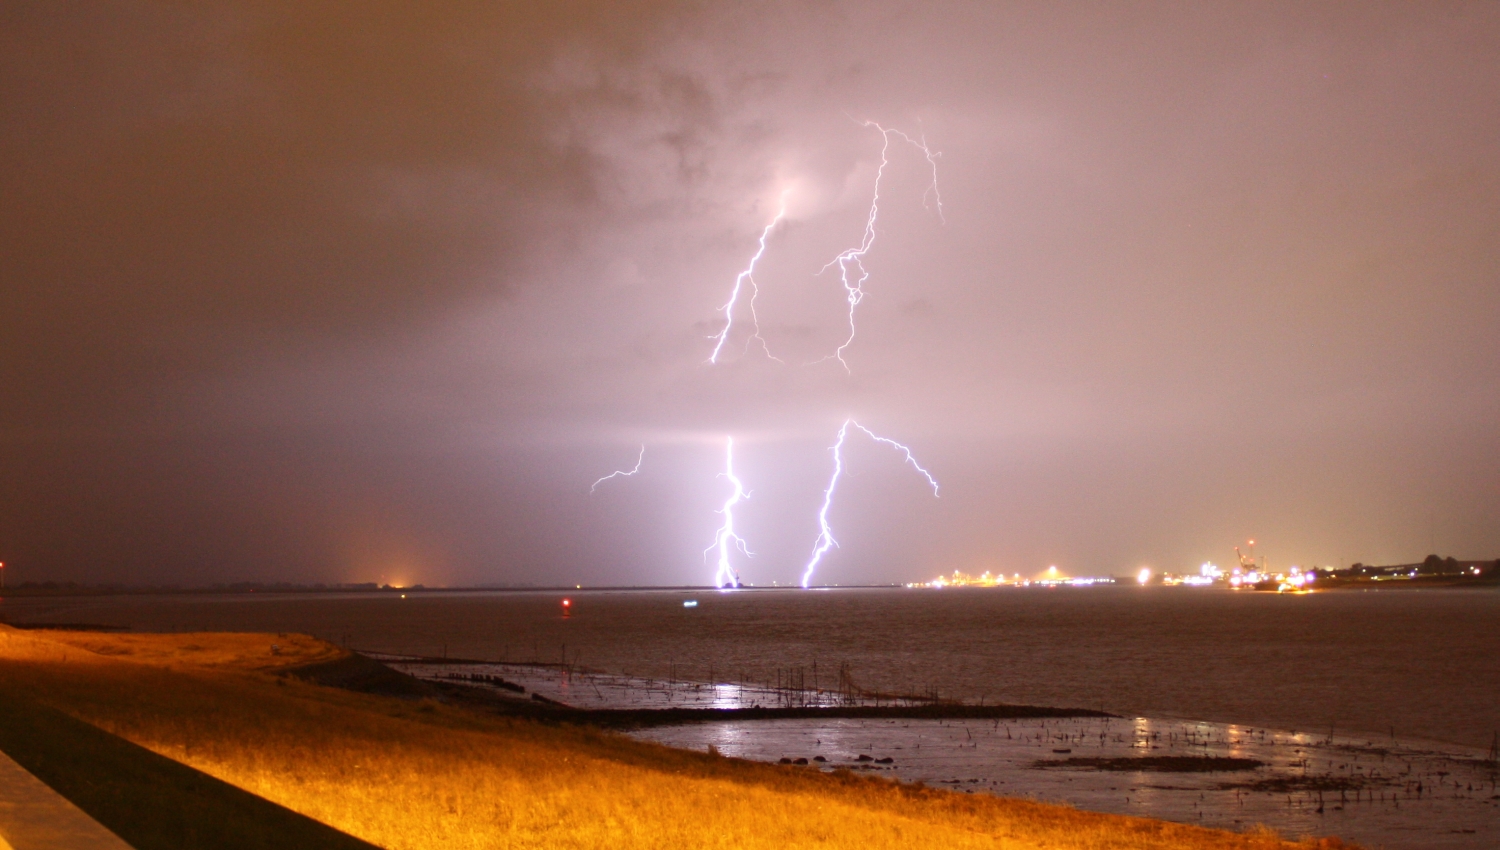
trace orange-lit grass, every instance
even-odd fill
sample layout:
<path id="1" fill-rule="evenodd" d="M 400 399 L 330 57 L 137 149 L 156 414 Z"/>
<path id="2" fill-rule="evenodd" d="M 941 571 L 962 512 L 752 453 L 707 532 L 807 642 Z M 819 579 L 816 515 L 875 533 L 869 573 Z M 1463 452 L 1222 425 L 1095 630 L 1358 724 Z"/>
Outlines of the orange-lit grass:
<path id="1" fill-rule="evenodd" d="M 347 652 L 329 643 L 304 635 L 290 633 L 278 635 L 258 633 L 185 633 L 157 634 L 48 631 L 31 634 L 48 642 L 87 650 L 98 655 L 128 659 L 158 666 L 189 668 L 218 668 L 240 670 L 271 670 L 333 660 L 346 656 Z"/>
<path id="2" fill-rule="evenodd" d="M 312 640 L 240 635 L 108 636 L 63 633 L 31 634 L 0 628 L 0 681 L 124 737 L 366 840 L 391 848 L 767 848 L 816 847 L 867 850 L 902 847 L 985 848 L 1257 848 L 1289 847 L 1270 834 L 1243 836 L 1150 820 L 1080 812 L 1068 807 L 902 786 L 880 779 L 750 763 L 666 748 L 592 730 L 492 717 L 436 704 L 412 703 L 334 690 L 267 675 L 270 642 L 297 647 L 294 659 L 336 657 L 337 649 Z M 132 654 L 101 655 L 125 646 Z"/>

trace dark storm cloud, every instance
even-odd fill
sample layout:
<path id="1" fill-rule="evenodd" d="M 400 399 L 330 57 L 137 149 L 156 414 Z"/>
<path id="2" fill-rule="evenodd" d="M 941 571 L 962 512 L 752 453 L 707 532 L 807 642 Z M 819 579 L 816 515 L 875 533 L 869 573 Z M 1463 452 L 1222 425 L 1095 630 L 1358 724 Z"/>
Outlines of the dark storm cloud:
<path id="1" fill-rule="evenodd" d="M 656 582 L 702 580 L 697 551 L 712 536 L 723 436 L 740 438 L 754 581 L 787 580 L 807 555 L 832 432 L 847 414 L 913 444 L 946 485 L 940 502 L 872 446 L 853 446 L 830 580 L 909 579 L 954 566 L 1027 571 L 1058 560 L 1084 572 L 1190 565 L 1253 533 L 1285 560 L 1404 559 L 1434 544 L 1472 558 L 1500 545 L 1495 487 L 1500 166 L 1500 18 L 1488 4 L 1359 6 L 951 5 L 413 7 L 402 4 L 161 6 L 122 4 L 12 6 L 3 25 L 3 329 L 5 531 L 14 555 L 60 575 L 218 577 Z M 930 205 L 928 163 L 910 146 L 893 146 L 850 374 L 822 359 L 843 339 L 844 291 L 823 264 L 859 239 L 881 145 L 864 118 L 924 134 L 938 150 L 945 217 Z M 762 332 L 785 368 L 732 338 L 726 363 L 704 367 L 719 307 L 784 193 L 789 207 L 760 267 Z M 633 458 L 646 442 L 644 473 L 588 498 L 587 483 Z"/>
<path id="2" fill-rule="evenodd" d="M 525 239 L 525 210 L 557 197 L 585 198 L 592 192 L 585 153 L 548 142 L 545 100 L 528 89 L 528 76 L 559 44 L 607 38 L 627 50 L 636 22 L 562 4 L 535 13 L 478 3 L 437 12 L 405 4 L 47 4 L 11 4 L 5 28 L 4 209 L 8 274 L 5 344 L 11 384 L 43 409 L 65 401 L 79 378 L 111 391 L 198 369 L 261 338 L 271 345 L 318 335 L 379 333 L 456 299 L 503 293 L 508 259 Z"/>

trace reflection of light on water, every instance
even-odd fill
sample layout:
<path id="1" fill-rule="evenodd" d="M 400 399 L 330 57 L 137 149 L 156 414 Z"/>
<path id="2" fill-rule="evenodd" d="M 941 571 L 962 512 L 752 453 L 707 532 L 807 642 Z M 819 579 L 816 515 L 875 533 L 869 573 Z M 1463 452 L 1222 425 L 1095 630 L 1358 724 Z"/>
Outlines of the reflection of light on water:
<path id="1" fill-rule="evenodd" d="M 914 719 L 726 721 L 641 730 L 633 736 L 702 752 L 711 745 L 725 755 L 767 761 L 824 756 L 823 769 L 845 768 L 970 792 L 983 791 L 1067 802 L 1084 809 L 1152 817 L 1241 831 L 1258 822 L 1288 834 L 1338 835 L 1392 850 L 1475 850 L 1500 845 L 1500 828 L 1487 799 L 1494 780 L 1481 769 L 1483 754 L 1453 755 L 1323 734 L 1133 716 L 1127 719 L 1071 718 L 925 721 Z M 385 657 L 391 666 L 425 678 L 442 680 L 446 675 L 492 675 L 579 708 L 734 708 L 777 705 L 778 690 L 742 684 L 667 681 L 589 673 L 554 665 L 443 663 L 416 664 Z M 1253 771 L 1194 773 L 1035 768 L 1036 762 L 1081 758 L 1125 758 L 1149 756 L 1235 757 L 1264 761 L 1267 766 Z M 1351 792 L 1343 806 L 1335 790 L 1320 813 L 1316 790 L 1256 790 L 1249 786 L 1261 779 L 1297 779 L 1311 776 L 1355 777 L 1364 782 L 1379 776 L 1375 795 Z M 1412 796 L 1410 788 L 1418 776 L 1428 783 L 1420 796 Z"/>
<path id="2" fill-rule="evenodd" d="M 823 770 L 843 768 L 968 792 L 985 791 L 1069 803 L 1083 809 L 1151 817 L 1240 831 L 1260 822 L 1289 835 L 1338 835 L 1390 850 L 1476 850 L 1496 846 L 1500 830 L 1487 801 L 1492 783 L 1478 758 L 1375 746 L 1359 741 L 1260 728 L 1136 717 L 1128 719 L 1066 718 L 1003 720 L 829 720 L 728 721 L 641 730 L 633 736 L 700 751 L 712 745 L 725 755 L 767 761 L 824 756 Z M 1317 791 L 1253 787 L 1256 781 L 1342 774 L 1362 778 L 1398 773 L 1398 764 L 1433 783 L 1442 780 L 1441 793 L 1407 796 L 1401 785 L 1381 786 L 1377 799 L 1351 792 L 1347 804 L 1336 807 L 1339 795 L 1334 791 L 1320 813 Z M 1246 757 L 1267 763 L 1262 769 L 1199 773 L 1036 768 L 1036 762 L 1080 758 L 1128 758 L 1150 756 Z M 887 757 L 894 761 L 887 766 L 872 760 Z M 1142 753 L 1139 742 L 1156 749 Z"/>
<path id="3" fill-rule="evenodd" d="M 496 677 L 526 690 L 577 708 L 707 708 L 728 709 L 762 707 L 808 707 L 846 705 L 880 705 L 921 703 L 922 697 L 873 696 L 820 688 L 662 680 L 589 672 L 571 666 L 491 662 L 417 661 L 407 657 L 370 653 L 372 657 L 415 677 L 439 681 L 458 681 L 494 690 L 501 696 L 510 694 L 503 687 L 484 681 L 485 677 Z"/>
<path id="4" fill-rule="evenodd" d="M 714 684 L 711 700 L 711 707 L 718 709 L 727 709 L 740 707 L 742 698 L 742 690 L 738 685 L 720 684 Z"/>

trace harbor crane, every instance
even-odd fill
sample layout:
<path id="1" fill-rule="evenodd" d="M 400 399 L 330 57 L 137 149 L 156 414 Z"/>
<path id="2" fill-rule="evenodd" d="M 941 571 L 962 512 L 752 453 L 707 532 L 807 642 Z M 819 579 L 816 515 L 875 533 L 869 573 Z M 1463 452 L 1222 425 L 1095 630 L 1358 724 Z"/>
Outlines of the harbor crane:
<path id="1" fill-rule="evenodd" d="M 1238 559 L 1240 568 L 1246 572 L 1258 572 L 1262 571 L 1253 552 L 1253 548 L 1255 544 L 1255 540 L 1249 540 L 1248 545 L 1250 549 L 1250 553 L 1248 556 L 1242 552 L 1238 546 L 1233 547 Z"/>

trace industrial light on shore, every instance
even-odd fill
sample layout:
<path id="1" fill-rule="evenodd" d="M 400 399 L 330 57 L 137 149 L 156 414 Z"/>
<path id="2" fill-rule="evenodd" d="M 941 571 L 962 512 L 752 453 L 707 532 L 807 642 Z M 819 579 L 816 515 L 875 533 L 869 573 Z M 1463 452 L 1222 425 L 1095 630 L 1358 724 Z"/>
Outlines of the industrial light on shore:
<path id="1" fill-rule="evenodd" d="M 1138 582 L 1142 585 L 1146 585 L 1150 582 L 1152 575 L 1152 571 L 1148 568 L 1143 567 L 1140 571 L 1137 577 Z"/>

